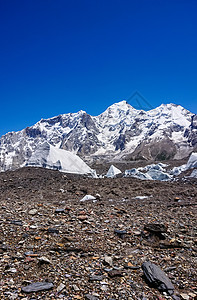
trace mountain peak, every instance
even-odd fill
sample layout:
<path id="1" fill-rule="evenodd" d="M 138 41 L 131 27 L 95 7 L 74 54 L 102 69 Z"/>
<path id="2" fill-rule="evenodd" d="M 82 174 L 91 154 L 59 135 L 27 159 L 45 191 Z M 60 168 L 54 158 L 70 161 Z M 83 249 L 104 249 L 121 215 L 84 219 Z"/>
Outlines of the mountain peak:
<path id="1" fill-rule="evenodd" d="M 88 159 L 102 156 L 102 157 L 138 159 L 157 159 L 182 158 L 188 156 L 197 146 L 197 132 L 196 119 L 194 115 L 179 105 L 171 104 L 163 104 L 159 107 L 148 111 L 134 109 L 130 104 L 124 100 L 113 104 L 106 109 L 102 114 L 93 117 L 82 110 L 75 113 L 70 113 L 61 115 L 48 119 L 43 119 L 34 125 L 23 130 L 2 136 L 0 140 L 0 171 L 4 171 L 10 169 L 15 169 L 24 166 L 39 146 L 46 142 L 56 149 L 63 149 L 79 155 Z"/>

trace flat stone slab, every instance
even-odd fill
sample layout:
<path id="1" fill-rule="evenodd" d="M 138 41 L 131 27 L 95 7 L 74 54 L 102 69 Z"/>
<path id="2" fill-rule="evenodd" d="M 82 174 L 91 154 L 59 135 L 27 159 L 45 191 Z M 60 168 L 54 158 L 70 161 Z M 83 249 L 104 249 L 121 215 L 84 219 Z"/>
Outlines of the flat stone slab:
<path id="1" fill-rule="evenodd" d="M 149 284 L 154 286 L 159 289 L 157 290 L 164 292 L 168 292 L 171 296 L 174 292 L 174 287 L 171 282 L 170 280 L 162 270 L 156 265 L 148 261 L 149 262 L 144 262 L 142 265 L 142 270 L 143 268 L 144 275 Z"/>
<path id="2" fill-rule="evenodd" d="M 53 283 L 47 282 L 36 282 L 24 287 L 22 287 L 22 291 L 26 293 L 36 292 L 41 291 L 48 290 L 52 288 L 53 288 Z"/>

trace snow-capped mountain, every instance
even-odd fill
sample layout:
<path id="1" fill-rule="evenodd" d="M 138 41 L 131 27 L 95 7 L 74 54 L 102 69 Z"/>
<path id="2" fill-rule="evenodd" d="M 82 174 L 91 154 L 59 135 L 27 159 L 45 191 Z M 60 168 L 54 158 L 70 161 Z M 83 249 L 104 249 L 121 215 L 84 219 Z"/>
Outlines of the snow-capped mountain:
<path id="1" fill-rule="evenodd" d="M 17 168 L 25 165 L 27 161 L 32 155 L 38 147 L 46 141 L 54 147 L 66 150 L 79 155 L 86 159 L 100 157 L 139 159 L 148 159 L 163 160 L 171 158 L 179 159 L 188 156 L 193 150 L 197 149 L 197 115 L 193 114 L 179 105 L 171 104 L 163 104 L 157 108 L 147 111 L 135 109 L 125 101 L 121 101 L 112 105 L 98 116 L 91 116 L 84 111 L 80 111 L 76 113 L 63 114 L 49 119 L 43 119 L 34 125 L 26 128 L 21 131 L 8 133 L 0 138 L 0 171 Z"/>

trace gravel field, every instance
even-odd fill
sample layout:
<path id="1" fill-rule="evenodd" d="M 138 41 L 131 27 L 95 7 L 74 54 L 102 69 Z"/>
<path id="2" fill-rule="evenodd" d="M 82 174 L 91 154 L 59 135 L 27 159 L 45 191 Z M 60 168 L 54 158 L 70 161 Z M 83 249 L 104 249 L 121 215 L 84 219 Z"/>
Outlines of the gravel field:
<path id="1" fill-rule="evenodd" d="M 197 179 L 178 180 L 173 182 L 143 181 L 134 178 L 96 179 L 88 178 L 84 176 L 70 175 L 46 169 L 26 167 L 15 171 L 0 173 L 0 299 L 88 299 L 92 300 L 101 299 L 151 299 L 197 299 Z M 157 286 L 150 286 L 145 278 L 141 265 L 148 260 L 161 268 L 174 286 L 173 298 L 166 291 L 162 292 L 158 290 Z M 79 201 L 86 195 L 94 196 L 95 200 Z"/>

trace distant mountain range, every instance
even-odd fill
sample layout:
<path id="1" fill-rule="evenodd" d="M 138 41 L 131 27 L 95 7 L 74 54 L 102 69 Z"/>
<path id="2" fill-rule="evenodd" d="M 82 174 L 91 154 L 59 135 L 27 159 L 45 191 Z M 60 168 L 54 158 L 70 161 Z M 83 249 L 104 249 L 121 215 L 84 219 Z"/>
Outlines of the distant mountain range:
<path id="1" fill-rule="evenodd" d="M 46 142 L 57 148 L 64 149 L 78 155 L 86 160 L 95 159 L 130 159 L 134 160 L 145 159 L 157 160 L 178 159 L 186 157 L 193 151 L 197 150 L 197 116 L 180 106 L 173 104 L 163 104 L 157 108 L 147 111 L 135 109 L 125 101 L 121 101 L 110 106 L 101 114 L 97 116 L 91 116 L 84 111 L 80 111 L 76 113 L 63 114 L 49 119 L 42 119 L 34 125 L 17 132 L 10 132 L 0 138 L 0 171 L 19 168 L 26 165 L 27 162 L 39 147 Z"/>

